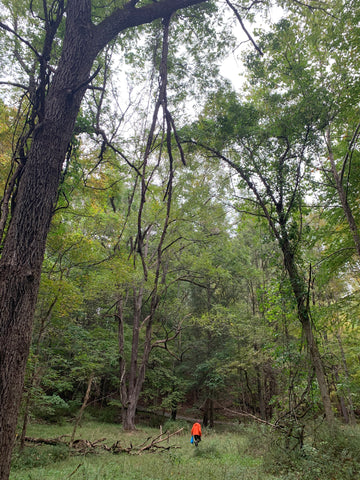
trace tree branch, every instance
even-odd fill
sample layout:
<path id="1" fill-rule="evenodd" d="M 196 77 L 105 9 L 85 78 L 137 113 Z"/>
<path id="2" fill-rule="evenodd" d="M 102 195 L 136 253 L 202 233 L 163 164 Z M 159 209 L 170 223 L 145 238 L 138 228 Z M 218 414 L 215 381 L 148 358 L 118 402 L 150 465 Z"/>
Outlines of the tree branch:
<path id="1" fill-rule="evenodd" d="M 199 4 L 208 2 L 208 0 L 170 0 L 156 1 L 139 8 L 134 8 L 138 0 L 132 0 L 120 9 L 116 9 L 113 13 L 94 28 L 94 45 L 97 51 L 99 51 L 122 31 L 128 28 L 150 23 L 157 19 L 170 17 L 175 11 Z"/>
<path id="2" fill-rule="evenodd" d="M 246 28 L 243 22 L 242 18 L 239 13 L 235 6 L 229 1 L 231 0 L 226 0 L 226 2 L 231 9 L 234 13 L 240 24 L 244 32 L 253 45 L 254 47 L 260 55 L 263 55 L 263 53 L 259 46 L 258 46 L 253 38 Z"/>
<path id="3" fill-rule="evenodd" d="M 41 56 L 37 50 L 32 46 L 30 42 L 29 42 L 23 38 L 13 29 L 7 25 L 0 21 L 0 28 L 7 31 L 11 33 L 23 43 L 31 49 L 39 60 L 41 61 Z"/>

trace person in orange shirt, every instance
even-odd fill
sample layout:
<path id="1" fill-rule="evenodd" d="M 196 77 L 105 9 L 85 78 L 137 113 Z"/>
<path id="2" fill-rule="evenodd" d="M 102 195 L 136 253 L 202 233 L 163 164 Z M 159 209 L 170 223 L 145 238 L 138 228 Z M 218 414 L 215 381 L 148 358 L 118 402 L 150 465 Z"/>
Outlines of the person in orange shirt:
<path id="1" fill-rule="evenodd" d="M 191 434 L 192 435 L 194 439 L 194 443 L 197 448 L 198 444 L 201 440 L 201 434 L 202 436 L 200 421 L 199 423 L 198 421 L 194 423 L 192 427 Z"/>

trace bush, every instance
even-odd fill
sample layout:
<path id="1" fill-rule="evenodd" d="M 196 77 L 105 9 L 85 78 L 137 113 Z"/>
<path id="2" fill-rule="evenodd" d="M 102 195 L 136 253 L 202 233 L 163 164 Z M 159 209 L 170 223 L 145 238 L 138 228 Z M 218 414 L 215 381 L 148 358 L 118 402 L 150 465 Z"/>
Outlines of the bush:
<path id="1" fill-rule="evenodd" d="M 185 420 L 174 420 L 176 421 L 171 420 L 168 420 L 164 423 L 163 427 L 163 431 L 166 431 L 170 433 L 176 432 L 176 431 L 181 429 L 182 428 L 184 429 L 182 433 L 184 434 L 188 434 L 190 430 L 191 427 L 189 423 Z"/>
<path id="2" fill-rule="evenodd" d="M 48 445 L 34 446 L 27 447 L 21 452 L 18 450 L 14 451 L 12 458 L 12 464 L 11 468 L 15 470 L 45 466 L 68 458 L 69 454 L 69 450 L 68 446 L 64 444 L 65 445 L 56 445 L 52 446 Z"/>
<path id="3" fill-rule="evenodd" d="M 41 398 L 41 403 L 39 402 L 37 406 L 34 408 L 33 413 L 36 418 L 44 420 L 48 422 L 57 422 L 69 413 L 69 407 L 68 403 L 59 396 L 55 394 L 51 395 L 52 396 L 44 395 Z"/>
<path id="4" fill-rule="evenodd" d="M 287 480 L 299 479 L 304 480 L 326 480 L 333 478 L 344 480 L 353 480 L 360 477 L 360 432 L 350 428 L 338 426 L 330 428 L 324 425 L 307 434 L 304 445 L 290 448 L 285 448 L 286 441 L 277 434 L 277 438 L 270 438 L 269 448 L 264 457 L 264 467 L 266 471 L 277 474 L 282 473 Z"/>

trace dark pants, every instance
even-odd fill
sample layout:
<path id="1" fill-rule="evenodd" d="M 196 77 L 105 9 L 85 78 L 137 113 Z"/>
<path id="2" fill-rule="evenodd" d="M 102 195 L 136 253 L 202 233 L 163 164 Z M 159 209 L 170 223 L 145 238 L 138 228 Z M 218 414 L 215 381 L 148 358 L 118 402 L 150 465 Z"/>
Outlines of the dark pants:
<path id="1" fill-rule="evenodd" d="M 201 440 L 201 436 L 197 435 L 194 435 L 194 443 L 196 447 Z"/>

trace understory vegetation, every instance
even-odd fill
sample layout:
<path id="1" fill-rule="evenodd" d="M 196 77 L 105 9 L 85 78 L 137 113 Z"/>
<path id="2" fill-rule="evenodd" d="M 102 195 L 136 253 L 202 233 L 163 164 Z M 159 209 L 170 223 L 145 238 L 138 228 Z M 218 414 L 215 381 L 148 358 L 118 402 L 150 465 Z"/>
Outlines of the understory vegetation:
<path id="1" fill-rule="evenodd" d="M 230 424 L 204 430 L 202 441 L 197 448 L 190 444 L 190 434 L 191 424 L 167 421 L 162 428 L 163 436 L 180 428 L 185 429 L 164 445 L 168 449 L 139 455 L 126 453 L 115 454 L 99 448 L 96 453 L 71 451 L 67 445 L 27 444 L 25 450 L 20 453 L 16 450 L 13 459 L 11 480 L 55 480 L 68 478 L 90 480 L 191 480 L 196 475 L 215 480 L 354 480 L 360 477 L 360 430 L 335 426 L 331 433 L 323 424 L 315 425 L 306 432 L 302 448 L 290 439 L 292 449 L 284 445 L 289 439 L 267 426 Z M 151 428 L 145 425 L 139 425 L 136 431 L 125 433 L 119 425 L 87 420 L 79 429 L 77 438 L 94 442 L 102 439 L 101 444 L 109 445 L 118 441 L 125 446 L 141 444 L 150 438 L 159 437 L 159 429 Z M 72 427 L 68 424 L 57 425 L 33 424 L 29 427 L 29 435 L 34 438 L 56 438 L 70 436 Z"/>

